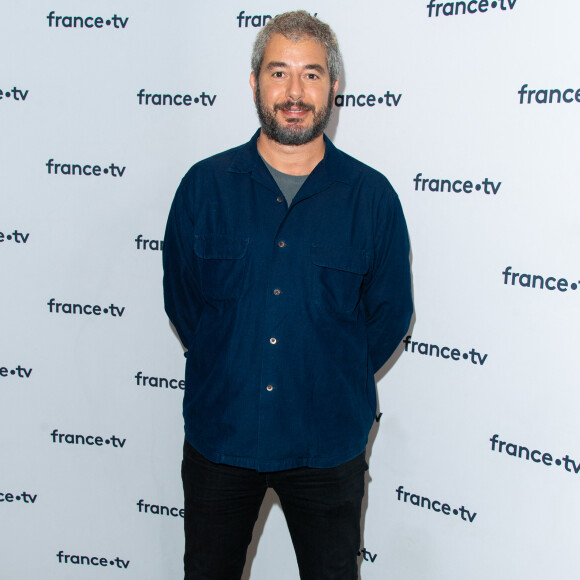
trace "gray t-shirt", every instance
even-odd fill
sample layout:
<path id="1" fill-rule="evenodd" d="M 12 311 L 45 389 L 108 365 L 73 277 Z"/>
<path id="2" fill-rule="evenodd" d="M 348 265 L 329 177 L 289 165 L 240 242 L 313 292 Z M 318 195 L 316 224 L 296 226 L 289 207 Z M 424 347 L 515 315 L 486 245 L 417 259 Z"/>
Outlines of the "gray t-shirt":
<path id="1" fill-rule="evenodd" d="M 287 174 L 279 171 L 273 167 L 261 157 L 276 183 L 286 199 L 289 208 L 292 202 L 292 201 L 309 175 L 301 175 L 299 176 Z"/>

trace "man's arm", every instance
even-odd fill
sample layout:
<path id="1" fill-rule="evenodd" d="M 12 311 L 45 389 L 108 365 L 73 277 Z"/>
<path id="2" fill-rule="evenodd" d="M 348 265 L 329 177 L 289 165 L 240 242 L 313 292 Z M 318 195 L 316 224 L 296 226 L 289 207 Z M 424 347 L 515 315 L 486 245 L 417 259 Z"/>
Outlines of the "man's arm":
<path id="1" fill-rule="evenodd" d="M 413 311 L 409 254 L 410 250 L 408 234 L 405 220 L 400 202 L 391 186 L 380 198 L 375 222 L 374 243 L 374 266 L 363 289 L 362 301 L 365 309 L 369 352 L 375 373 L 382 367 L 396 349 L 408 329 Z"/>
<path id="2" fill-rule="evenodd" d="M 164 274 L 163 281 L 165 308 L 167 315 L 175 327 L 183 346 L 188 349 L 195 331 L 204 305 L 204 301 L 195 276 L 191 257 L 193 249 L 193 224 L 186 203 L 186 188 L 184 179 L 178 189 L 173 202 L 169 215 L 166 228 L 163 249 L 163 262 Z"/>

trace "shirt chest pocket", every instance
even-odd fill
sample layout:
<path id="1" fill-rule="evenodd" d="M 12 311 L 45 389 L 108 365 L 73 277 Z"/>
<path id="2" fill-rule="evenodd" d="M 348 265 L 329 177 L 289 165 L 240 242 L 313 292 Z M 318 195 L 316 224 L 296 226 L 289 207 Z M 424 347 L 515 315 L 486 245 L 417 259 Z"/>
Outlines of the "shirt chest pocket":
<path id="1" fill-rule="evenodd" d="M 194 236 L 194 252 L 198 260 L 200 279 L 200 284 L 203 295 L 207 298 L 220 300 L 235 299 L 239 297 L 244 286 L 247 264 L 246 254 L 249 240 L 220 234 L 200 234 Z"/>
<path id="2" fill-rule="evenodd" d="M 311 259 L 313 266 L 312 290 L 314 302 L 319 305 L 341 313 L 352 313 L 359 303 L 363 279 L 369 268 L 369 256 L 366 252 L 348 247 L 345 248 L 313 245 L 311 249 Z"/>

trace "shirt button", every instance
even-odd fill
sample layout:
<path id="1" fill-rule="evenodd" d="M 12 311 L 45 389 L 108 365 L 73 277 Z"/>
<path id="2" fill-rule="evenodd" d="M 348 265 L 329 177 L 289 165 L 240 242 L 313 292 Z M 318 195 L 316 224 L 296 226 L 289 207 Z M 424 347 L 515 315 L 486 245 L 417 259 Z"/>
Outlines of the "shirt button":
<path id="1" fill-rule="evenodd" d="M 281 248 L 286 246 L 286 243 L 283 241 L 279 241 L 277 245 Z"/>
<path id="2" fill-rule="evenodd" d="M 273 294 L 277 296 L 281 294 L 281 290 L 276 288 L 275 290 L 274 288 Z"/>
<path id="3" fill-rule="evenodd" d="M 282 203 L 283 199 L 281 196 L 278 196 L 276 199 L 276 200 L 278 203 Z"/>
<path id="4" fill-rule="evenodd" d="M 270 392 L 274 390 L 274 386 L 269 384 L 268 386 L 267 384 L 266 390 Z"/>
<path id="5" fill-rule="evenodd" d="M 273 337 L 271 338 L 270 339 L 270 343 L 274 345 L 275 344 L 277 343 L 277 339 Z"/>

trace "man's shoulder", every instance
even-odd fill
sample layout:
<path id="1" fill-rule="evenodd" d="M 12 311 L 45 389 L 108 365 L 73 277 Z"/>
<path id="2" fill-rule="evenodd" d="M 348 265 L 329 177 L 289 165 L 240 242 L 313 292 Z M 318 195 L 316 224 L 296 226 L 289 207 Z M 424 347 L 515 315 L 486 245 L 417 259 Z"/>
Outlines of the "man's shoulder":
<path id="1" fill-rule="evenodd" d="M 337 151 L 341 157 L 341 162 L 352 171 L 367 176 L 378 179 L 387 179 L 381 172 L 353 156 L 341 150 L 337 149 Z"/>
<path id="2" fill-rule="evenodd" d="M 189 170 L 186 177 L 190 174 L 194 174 L 197 172 L 215 172 L 226 171 L 231 167 L 234 160 L 241 154 L 248 152 L 249 148 L 249 143 L 245 143 L 212 155 L 195 163 Z"/>
<path id="3" fill-rule="evenodd" d="M 334 159 L 342 174 L 346 176 L 355 183 L 364 183 L 365 186 L 370 187 L 396 195 L 394 190 L 389 180 L 383 173 L 340 149 L 334 146 Z"/>

